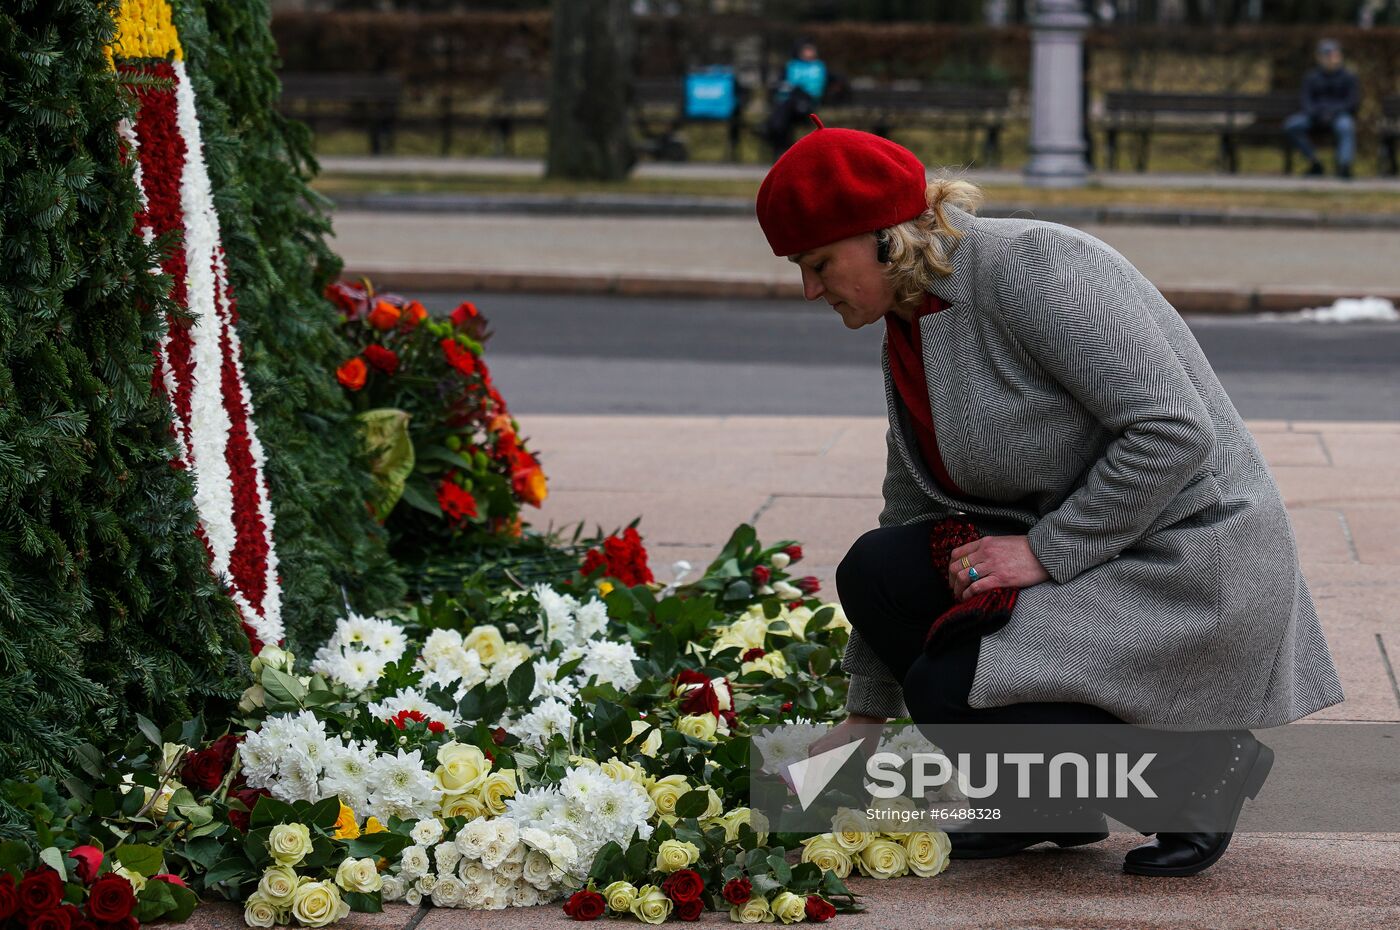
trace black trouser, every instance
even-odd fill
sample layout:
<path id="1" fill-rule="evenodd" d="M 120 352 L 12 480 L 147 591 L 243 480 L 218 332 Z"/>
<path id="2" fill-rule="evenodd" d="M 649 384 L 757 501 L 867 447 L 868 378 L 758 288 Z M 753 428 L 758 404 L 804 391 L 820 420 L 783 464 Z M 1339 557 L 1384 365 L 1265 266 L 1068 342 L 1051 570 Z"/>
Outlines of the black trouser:
<path id="1" fill-rule="evenodd" d="M 1101 724 L 1118 726 L 1094 731 L 1093 745 L 1072 745 L 1056 741 L 1065 734 L 1046 729 L 1047 751 L 1154 751 L 1153 771 L 1169 775 L 1165 784 L 1205 783 L 1229 756 L 1229 735 L 1220 731 L 1196 732 L 1149 730 L 1133 727 L 1100 706 L 1070 702 L 1028 702 L 974 709 L 968 703 L 982 640 L 974 639 L 951 645 L 930 656 L 922 645 L 932 621 L 952 603 L 946 566 L 934 566 L 930 560 L 930 521 L 869 531 L 854 543 L 838 568 L 836 578 L 840 600 L 849 621 L 902 685 L 905 703 L 911 717 L 929 739 L 950 756 L 967 752 L 976 763 L 986 752 L 1006 751 L 997 747 L 994 726 L 979 730 L 964 725 L 947 730 L 948 725 L 987 724 Z M 1133 826 L 1134 812 L 1107 799 L 1096 799 L 1089 803 Z M 1183 790 L 1180 797 L 1163 800 L 1178 805 L 1187 798 Z M 973 772 L 973 784 L 980 784 L 984 773 Z"/>

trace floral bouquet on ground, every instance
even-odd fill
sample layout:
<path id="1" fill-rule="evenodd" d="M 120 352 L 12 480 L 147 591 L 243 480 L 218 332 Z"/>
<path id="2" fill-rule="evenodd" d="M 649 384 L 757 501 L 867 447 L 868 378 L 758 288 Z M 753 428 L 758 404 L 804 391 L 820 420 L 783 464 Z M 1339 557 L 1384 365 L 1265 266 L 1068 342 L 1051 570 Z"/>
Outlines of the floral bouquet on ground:
<path id="1" fill-rule="evenodd" d="M 329 286 L 326 295 L 339 309 L 351 341 L 361 350 L 338 367 L 337 378 L 360 414 L 377 489 L 369 507 L 391 533 L 391 545 L 400 555 L 459 548 L 463 542 L 518 538 L 522 533 L 521 505 L 541 506 L 547 494 L 546 480 L 537 458 L 527 448 L 481 354 L 489 333 L 486 321 L 472 302 L 463 303 L 446 319 L 432 319 L 420 302 L 392 294 L 376 294 L 367 280 L 358 286 L 340 281 Z"/>

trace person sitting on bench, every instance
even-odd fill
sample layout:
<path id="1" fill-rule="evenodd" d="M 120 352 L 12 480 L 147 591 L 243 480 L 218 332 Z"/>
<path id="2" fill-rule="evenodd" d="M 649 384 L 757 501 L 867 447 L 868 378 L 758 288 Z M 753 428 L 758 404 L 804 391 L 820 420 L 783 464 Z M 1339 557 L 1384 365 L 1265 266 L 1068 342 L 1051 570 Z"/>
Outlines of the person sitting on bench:
<path id="1" fill-rule="evenodd" d="M 1330 130 L 1336 142 L 1336 172 L 1338 177 L 1351 178 L 1356 145 L 1355 114 L 1360 101 L 1360 84 L 1355 74 L 1343 66 L 1341 46 L 1334 39 L 1322 39 L 1317 46 L 1317 66 L 1309 71 L 1305 78 L 1301 95 L 1302 111 L 1289 117 L 1284 125 L 1284 130 L 1293 144 L 1309 161 L 1307 176 L 1322 176 L 1324 169 L 1310 140 L 1310 133 L 1319 130 Z"/>

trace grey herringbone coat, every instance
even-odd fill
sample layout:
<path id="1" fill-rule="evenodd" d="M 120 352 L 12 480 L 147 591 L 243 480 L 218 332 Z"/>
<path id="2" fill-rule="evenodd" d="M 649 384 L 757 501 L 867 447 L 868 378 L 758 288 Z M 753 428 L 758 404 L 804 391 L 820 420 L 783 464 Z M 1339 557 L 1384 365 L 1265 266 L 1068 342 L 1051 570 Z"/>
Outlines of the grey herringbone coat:
<path id="1" fill-rule="evenodd" d="M 1052 580 L 1023 589 L 1008 625 L 984 638 L 969 701 L 974 708 L 1037 701 L 1083 702 L 1104 708 L 1132 723 L 1205 727 L 1262 727 L 1283 724 L 1344 700 L 1342 690 L 1299 563 L 1290 519 L 1260 451 L 1187 326 L 1152 284 L 1120 254 L 1090 235 L 1056 224 L 1018 219 L 984 219 L 947 207 L 949 222 L 965 234 L 953 253 L 953 272 L 932 289 L 952 307 L 919 320 L 925 372 L 940 452 L 950 477 L 965 493 L 997 504 L 982 506 L 945 495 L 925 470 L 883 356 L 890 429 L 881 525 L 897 525 L 962 511 L 989 534 L 1024 533 Z M 901 685 L 856 633 L 842 662 L 851 679 L 849 710 L 889 717 L 903 715 Z"/>

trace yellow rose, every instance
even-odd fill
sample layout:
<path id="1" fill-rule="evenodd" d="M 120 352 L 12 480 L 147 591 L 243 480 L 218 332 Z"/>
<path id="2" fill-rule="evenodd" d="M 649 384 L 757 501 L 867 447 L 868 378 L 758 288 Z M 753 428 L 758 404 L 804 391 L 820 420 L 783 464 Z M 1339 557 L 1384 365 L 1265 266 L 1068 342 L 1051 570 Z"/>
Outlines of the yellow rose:
<path id="1" fill-rule="evenodd" d="M 715 716 L 709 713 L 681 717 L 676 723 L 676 729 L 683 734 L 699 739 L 714 742 L 717 725 Z"/>
<path id="2" fill-rule="evenodd" d="M 803 841 L 802 862 L 811 862 L 823 870 L 833 872 L 840 878 L 844 879 L 849 876 L 853 863 L 849 853 L 835 842 L 831 834 L 825 834 Z"/>
<path id="3" fill-rule="evenodd" d="M 750 823 L 750 809 L 746 807 L 738 807 L 724 814 L 711 823 L 722 826 L 725 832 L 725 843 L 731 843 L 737 840 L 740 827 L 744 824 Z M 707 827 L 713 824 L 706 824 Z"/>
<path id="4" fill-rule="evenodd" d="M 444 794 L 440 803 L 441 817 L 464 817 L 470 819 L 477 819 L 486 816 L 486 805 L 476 794 L 461 792 L 463 793 Z"/>
<path id="5" fill-rule="evenodd" d="M 388 832 L 388 828 L 381 823 L 376 817 L 372 816 L 367 819 L 363 832 L 365 835 L 369 835 L 381 832 Z"/>
<path id="6" fill-rule="evenodd" d="M 785 678 L 789 673 L 789 667 L 783 654 L 777 651 L 768 652 L 761 658 L 742 663 L 740 673 L 745 674 L 757 671 L 768 675 L 774 678 Z"/>
<path id="7" fill-rule="evenodd" d="M 382 878 L 372 858 L 355 859 L 348 857 L 341 862 L 336 872 L 335 883 L 347 892 L 370 893 L 382 889 Z"/>
<path id="8" fill-rule="evenodd" d="M 475 649 L 483 665 L 489 666 L 501 658 L 505 654 L 506 645 L 499 629 L 493 625 L 484 625 L 474 628 L 463 637 L 463 648 L 470 650 Z"/>
<path id="9" fill-rule="evenodd" d="M 663 923 L 669 916 L 673 908 L 673 903 L 656 885 L 646 885 L 639 889 L 631 907 L 631 913 L 644 923 L 653 924 Z"/>
<path id="10" fill-rule="evenodd" d="M 283 912 L 270 902 L 266 898 L 260 891 L 256 891 L 245 901 L 244 921 L 246 926 L 257 928 L 270 928 L 282 922 Z"/>
<path id="11" fill-rule="evenodd" d="M 901 876 L 908 871 L 906 850 L 902 845 L 892 840 L 880 838 L 872 840 L 857 856 L 856 863 L 861 873 L 876 879 L 887 879 Z"/>
<path id="12" fill-rule="evenodd" d="M 910 833 L 904 841 L 910 871 L 920 877 L 930 877 L 938 874 L 948 867 L 951 850 L 951 844 L 948 835 L 942 831 Z"/>
<path id="13" fill-rule="evenodd" d="M 768 626 L 768 622 L 761 612 L 756 616 L 749 616 L 734 623 L 722 631 L 713 648 L 717 652 L 723 649 L 733 647 L 738 648 L 741 653 L 753 648 L 764 648 Z"/>
<path id="14" fill-rule="evenodd" d="M 339 840 L 357 839 L 361 834 L 354 811 L 342 802 L 340 806 L 340 810 L 336 825 L 336 830 L 332 837 Z"/>
<path id="15" fill-rule="evenodd" d="M 503 815 L 507 809 L 506 800 L 517 793 L 516 771 L 512 769 L 493 773 L 487 776 L 478 789 L 479 797 L 486 810 L 493 816 Z"/>
<path id="16" fill-rule="evenodd" d="M 700 851 L 694 843 L 670 839 L 660 843 L 657 854 L 657 869 L 662 872 L 672 873 L 688 867 L 699 861 Z"/>
<path id="17" fill-rule="evenodd" d="M 150 812 L 154 820 L 159 821 L 164 820 L 169 812 L 170 802 L 177 790 L 184 786 L 174 781 L 169 781 L 164 784 L 151 807 Z M 146 800 L 149 801 L 154 793 L 153 789 L 146 788 Z"/>
<path id="18" fill-rule="evenodd" d="M 890 799 L 872 799 L 870 806 L 878 812 L 872 819 L 872 823 L 881 825 L 881 834 L 887 838 L 903 841 L 913 832 L 910 824 L 914 822 L 913 814 L 919 809 L 917 804 L 913 799 L 906 796 L 898 796 Z"/>
<path id="19" fill-rule="evenodd" d="M 270 866 L 264 873 L 259 882 L 257 890 L 269 904 L 277 908 L 285 908 L 291 905 L 294 892 L 298 884 L 298 876 L 290 866 Z"/>
<path id="20" fill-rule="evenodd" d="M 306 927 L 320 928 L 342 919 L 350 913 L 350 908 L 342 899 L 339 890 L 332 881 L 309 881 L 302 884 L 295 890 L 291 912 L 294 918 Z"/>
<path id="21" fill-rule="evenodd" d="M 660 815 L 675 815 L 675 806 L 679 798 L 691 789 L 684 776 L 676 774 L 654 780 L 647 790 Z"/>
<path id="22" fill-rule="evenodd" d="M 625 881 L 615 881 L 607 886 L 603 891 L 603 895 L 607 902 L 609 908 L 616 913 L 629 913 L 638 895 L 638 889 L 630 883 Z"/>
<path id="23" fill-rule="evenodd" d="M 308 827 L 302 824 L 280 824 L 272 828 L 268 841 L 268 849 L 273 859 L 281 865 L 295 866 L 312 851 L 313 846 Z"/>
<path id="24" fill-rule="evenodd" d="M 804 921 L 806 917 L 806 897 L 784 891 L 775 896 L 771 903 L 771 911 L 783 924 L 790 924 Z"/>
<path id="25" fill-rule="evenodd" d="M 653 728 L 641 745 L 639 751 L 647 757 L 654 758 L 662 743 L 662 731 L 658 728 Z"/>
<path id="26" fill-rule="evenodd" d="M 837 844 L 849 853 L 856 854 L 863 850 L 874 838 L 879 833 L 862 812 L 849 808 L 840 808 L 833 818 L 831 835 Z"/>
<path id="27" fill-rule="evenodd" d="M 491 769 L 491 764 L 479 748 L 451 741 L 442 745 L 438 751 L 438 767 L 434 774 L 435 783 L 440 790 L 449 793 L 473 791 L 485 778 Z"/>
<path id="28" fill-rule="evenodd" d="M 754 894 L 743 906 L 732 906 L 730 910 L 730 922 L 747 923 L 769 923 L 775 920 L 768 899 Z"/>

